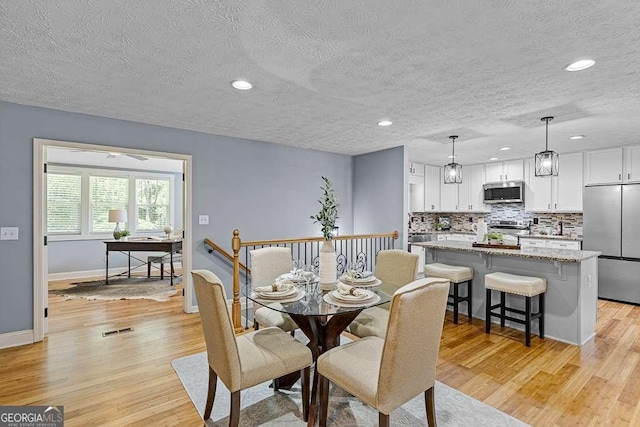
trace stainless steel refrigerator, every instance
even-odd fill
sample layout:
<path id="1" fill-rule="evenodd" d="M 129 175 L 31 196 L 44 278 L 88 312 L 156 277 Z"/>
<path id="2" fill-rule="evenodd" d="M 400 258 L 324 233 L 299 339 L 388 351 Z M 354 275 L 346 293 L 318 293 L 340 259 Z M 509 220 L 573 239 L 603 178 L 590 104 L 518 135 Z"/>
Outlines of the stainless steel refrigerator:
<path id="1" fill-rule="evenodd" d="M 609 299 L 640 304 L 640 184 L 634 185 L 610 185 L 585 187 L 584 192 L 583 205 L 584 212 L 583 249 L 603 252 L 598 261 L 598 277 L 599 297 Z"/>

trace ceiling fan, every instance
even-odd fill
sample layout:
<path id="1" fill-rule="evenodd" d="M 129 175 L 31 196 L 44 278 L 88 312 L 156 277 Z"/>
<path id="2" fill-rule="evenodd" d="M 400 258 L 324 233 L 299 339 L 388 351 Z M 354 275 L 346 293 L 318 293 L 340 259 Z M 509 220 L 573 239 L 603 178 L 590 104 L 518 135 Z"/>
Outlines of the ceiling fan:
<path id="1" fill-rule="evenodd" d="M 140 155 L 124 153 L 116 152 L 108 152 L 106 156 L 107 159 L 116 158 L 122 156 L 126 156 L 140 161 L 144 161 L 148 160 L 148 158 L 144 156 Z M 73 152 L 89 152 L 104 153 L 103 151 L 87 150 L 73 150 Z"/>

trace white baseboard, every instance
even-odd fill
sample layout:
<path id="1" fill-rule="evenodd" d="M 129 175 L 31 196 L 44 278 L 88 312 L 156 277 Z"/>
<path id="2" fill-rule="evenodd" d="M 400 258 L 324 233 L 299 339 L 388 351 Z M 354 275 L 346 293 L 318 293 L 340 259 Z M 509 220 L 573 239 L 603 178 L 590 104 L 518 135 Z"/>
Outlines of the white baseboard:
<path id="1" fill-rule="evenodd" d="M 243 313 L 246 307 L 250 309 L 254 308 L 253 307 L 253 302 L 248 300 L 248 304 L 245 304 L 244 299 L 241 299 L 241 310 Z M 189 312 L 191 313 L 195 313 L 199 312 L 199 309 L 197 305 L 192 305 Z M 233 301 L 233 299 L 227 299 L 228 305 L 230 311 Z"/>
<path id="2" fill-rule="evenodd" d="M 77 271 L 71 272 L 53 273 L 49 273 L 47 277 L 48 281 L 59 280 L 65 280 L 82 278 L 93 277 L 104 277 L 105 273 L 104 268 L 99 270 L 95 270 Z M 113 268 L 109 269 L 109 275 L 112 276 L 112 275 L 124 273 L 128 271 L 128 267 L 120 267 L 118 268 Z M 136 272 L 136 269 L 132 267 L 132 272 Z"/>
<path id="3" fill-rule="evenodd" d="M 8 333 L 0 334 L 0 349 L 19 346 L 28 344 L 32 344 L 34 341 L 34 334 L 33 330 L 24 330 Z"/>

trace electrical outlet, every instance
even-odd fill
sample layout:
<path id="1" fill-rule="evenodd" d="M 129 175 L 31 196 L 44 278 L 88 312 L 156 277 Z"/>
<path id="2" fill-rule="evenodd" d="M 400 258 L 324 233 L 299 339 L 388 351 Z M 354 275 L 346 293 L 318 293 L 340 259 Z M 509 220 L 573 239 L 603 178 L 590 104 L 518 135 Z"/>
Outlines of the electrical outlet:
<path id="1" fill-rule="evenodd" d="M 199 215 L 199 225 L 208 225 L 209 223 L 209 216 L 207 215 Z"/>
<path id="2" fill-rule="evenodd" d="M 539 220 L 538 218 L 534 218 L 533 220 L 533 224 L 537 225 L 538 223 L 539 225 Z"/>
<path id="3" fill-rule="evenodd" d="M 0 230 L 0 240 L 18 240 L 19 231 L 19 227 L 1 227 Z"/>

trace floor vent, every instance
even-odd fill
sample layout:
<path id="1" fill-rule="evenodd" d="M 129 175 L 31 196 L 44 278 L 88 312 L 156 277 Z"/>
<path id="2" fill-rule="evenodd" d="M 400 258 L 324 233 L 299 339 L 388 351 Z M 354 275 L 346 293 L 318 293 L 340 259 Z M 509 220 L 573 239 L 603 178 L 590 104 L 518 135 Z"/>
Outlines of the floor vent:
<path id="1" fill-rule="evenodd" d="M 121 333 L 133 332 L 133 328 L 129 327 L 127 328 L 126 328 L 104 332 L 102 334 L 103 337 L 105 337 Z"/>

